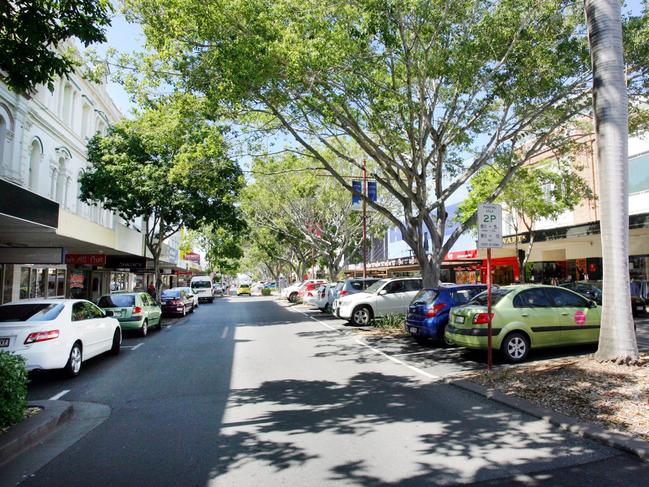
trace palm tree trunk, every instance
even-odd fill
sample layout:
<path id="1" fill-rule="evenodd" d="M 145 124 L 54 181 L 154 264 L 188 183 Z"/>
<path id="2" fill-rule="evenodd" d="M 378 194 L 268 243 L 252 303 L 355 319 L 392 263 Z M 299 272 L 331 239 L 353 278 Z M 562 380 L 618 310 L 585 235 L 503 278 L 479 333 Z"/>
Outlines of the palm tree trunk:
<path id="1" fill-rule="evenodd" d="M 602 254 L 603 258 L 603 296 L 601 328 L 596 359 L 603 361 L 614 361 L 618 363 L 629 363 L 639 359 L 630 300 L 628 253 L 628 105 L 622 44 L 621 11 L 619 0 L 585 0 L 585 10 L 588 27 L 593 74 L 593 101 L 599 177 L 600 185 Z"/>

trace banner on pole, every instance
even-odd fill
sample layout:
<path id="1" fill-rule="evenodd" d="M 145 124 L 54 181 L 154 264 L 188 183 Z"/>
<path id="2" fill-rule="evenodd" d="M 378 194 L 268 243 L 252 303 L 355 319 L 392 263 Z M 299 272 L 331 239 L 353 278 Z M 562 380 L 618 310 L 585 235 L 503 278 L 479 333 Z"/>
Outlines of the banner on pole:
<path id="1" fill-rule="evenodd" d="M 355 210 L 361 210 L 362 195 L 363 191 L 362 186 L 362 180 L 352 180 L 352 186 L 353 190 L 352 197 L 352 208 Z"/>
<path id="2" fill-rule="evenodd" d="M 377 185 L 376 181 L 368 181 L 367 184 L 368 199 L 373 202 L 377 201 Z"/>

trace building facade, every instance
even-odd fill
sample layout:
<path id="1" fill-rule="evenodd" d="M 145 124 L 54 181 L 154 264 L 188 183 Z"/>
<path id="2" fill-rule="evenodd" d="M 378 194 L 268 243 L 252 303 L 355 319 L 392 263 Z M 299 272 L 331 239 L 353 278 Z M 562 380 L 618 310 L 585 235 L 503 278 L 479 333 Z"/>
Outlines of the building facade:
<path id="1" fill-rule="evenodd" d="M 141 221 L 126 222 L 100 205 L 89 205 L 80 201 L 79 176 L 87 166 L 86 141 L 97 132 L 101 133 L 122 117 L 103 85 L 93 83 L 74 73 L 56 81 L 54 92 L 42 87 L 30 96 L 15 93 L 0 85 L 0 302 L 42 297 L 82 297 L 93 300 L 107 292 L 144 287 L 152 279 L 140 229 Z M 176 269 L 178 258 L 178 238 L 168 241 L 163 264 L 165 268 Z"/>

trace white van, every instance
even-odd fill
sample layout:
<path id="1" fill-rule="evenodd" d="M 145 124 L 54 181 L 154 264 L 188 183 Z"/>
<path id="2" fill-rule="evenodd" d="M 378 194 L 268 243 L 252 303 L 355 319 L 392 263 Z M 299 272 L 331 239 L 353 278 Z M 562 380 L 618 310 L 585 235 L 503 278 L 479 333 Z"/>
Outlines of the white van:
<path id="1" fill-rule="evenodd" d="M 190 282 L 190 286 L 198 298 L 199 302 L 207 301 L 212 303 L 214 299 L 213 286 L 213 279 L 209 276 L 193 276 Z"/>

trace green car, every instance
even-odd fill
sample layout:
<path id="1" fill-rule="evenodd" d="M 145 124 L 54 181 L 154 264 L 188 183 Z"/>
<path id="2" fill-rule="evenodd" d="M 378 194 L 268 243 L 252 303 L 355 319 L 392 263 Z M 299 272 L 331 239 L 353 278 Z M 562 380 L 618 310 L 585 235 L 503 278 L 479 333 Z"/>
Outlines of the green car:
<path id="1" fill-rule="evenodd" d="M 527 285 L 514 285 L 492 289 L 492 345 L 494 350 L 500 350 L 506 360 L 513 363 L 521 362 L 526 358 L 531 348 L 536 348 L 595 343 L 599 338 L 601 310 L 597 304 L 570 290 L 553 286 Z M 468 305 L 452 308 L 445 335 L 448 340 L 457 345 L 474 349 L 487 349 L 487 328 L 488 324 L 487 303 L 487 293 L 483 292 L 471 300 Z"/>
<path id="2" fill-rule="evenodd" d="M 162 320 L 162 313 L 161 308 L 148 293 L 140 292 L 128 292 L 126 293 L 117 293 L 101 296 L 98 302 L 98 306 L 103 309 L 112 311 L 114 316 L 120 323 L 122 330 L 138 330 L 142 336 L 146 336 L 150 327 L 156 326 L 161 330 Z"/>

